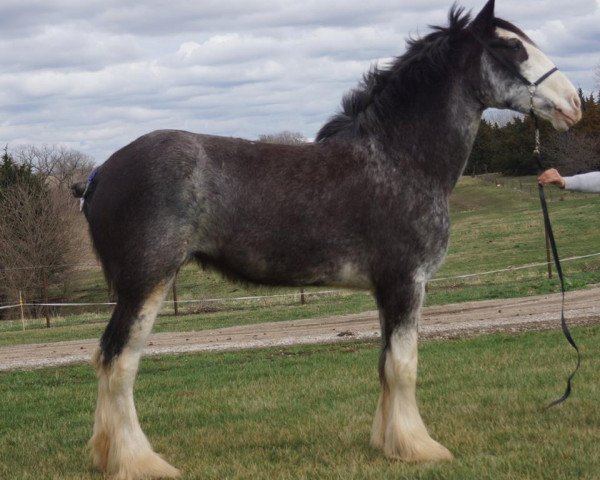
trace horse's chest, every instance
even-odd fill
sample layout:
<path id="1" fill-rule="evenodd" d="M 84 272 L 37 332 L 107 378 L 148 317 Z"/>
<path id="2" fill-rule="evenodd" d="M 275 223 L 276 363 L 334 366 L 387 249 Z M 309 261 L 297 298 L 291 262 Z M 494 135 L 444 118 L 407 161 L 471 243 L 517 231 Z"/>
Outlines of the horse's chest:
<path id="1" fill-rule="evenodd" d="M 440 266 L 445 258 L 449 241 L 450 223 L 449 214 L 446 202 L 440 201 L 415 206 L 410 216 L 397 219 L 399 232 L 397 239 L 401 248 L 406 249 L 404 253 L 415 259 L 419 269 L 425 277 L 430 277 Z"/>

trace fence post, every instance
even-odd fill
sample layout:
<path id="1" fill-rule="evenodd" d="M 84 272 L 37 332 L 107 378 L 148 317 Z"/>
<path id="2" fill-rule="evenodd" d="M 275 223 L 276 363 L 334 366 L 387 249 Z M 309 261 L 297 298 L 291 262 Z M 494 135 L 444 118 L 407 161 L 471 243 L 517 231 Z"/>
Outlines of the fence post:
<path id="1" fill-rule="evenodd" d="M 19 291 L 19 301 L 20 311 L 22 323 L 22 329 L 25 330 L 25 324 L 24 307 L 24 303 L 22 293 L 23 292 Z"/>
<path id="2" fill-rule="evenodd" d="M 47 304 L 43 307 L 44 315 L 46 319 L 46 327 L 50 329 L 50 316 L 48 302 L 49 304 L 48 297 L 48 280 L 47 273 L 44 269 L 43 274 L 43 291 L 44 303 Z"/>
<path id="3" fill-rule="evenodd" d="M 303 306 L 306 302 L 304 291 L 304 290 L 302 287 L 300 290 L 300 297 L 301 303 Z"/>
<path id="4" fill-rule="evenodd" d="M 177 281 L 179 270 L 177 270 L 177 271 L 174 278 L 172 288 L 173 297 L 174 315 L 178 317 L 178 311 L 177 290 Z"/>

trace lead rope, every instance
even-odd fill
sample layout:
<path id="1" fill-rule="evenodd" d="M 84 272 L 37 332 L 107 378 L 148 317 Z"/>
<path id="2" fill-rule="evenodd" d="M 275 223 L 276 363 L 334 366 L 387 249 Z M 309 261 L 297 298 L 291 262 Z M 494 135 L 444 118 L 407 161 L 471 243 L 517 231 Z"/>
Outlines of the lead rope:
<path id="1" fill-rule="evenodd" d="M 559 278 L 562 297 L 561 308 L 561 325 L 563 334 L 570 344 L 577 351 L 577 363 L 575 368 L 569 376 L 567 380 L 567 385 L 564 394 L 559 398 L 553 401 L 545 407 L 545 411 L 563 402 L 570 396 L 572 388 L 572 381 L 581 364 L 581 353 L 571 334 L 564 315 L 565 295 L 565 290 L 563 273 L 550 220 L 543 186 L 538 183 L 538 190 L 544 221 L 545 230 L 549 240 L 556 269 Z M 544 169 L 541 158 L 540 145 L 540 134 L 539 130 L 538 119 L 533 110 L 533 104 L 530 115 L 534 121 L 535 131 L 535 146 L 533 152 L 533 156 L 541 173 Z M 532 104 L 533 102 L 533 92 L 531 92 L 532 96 Z"/>

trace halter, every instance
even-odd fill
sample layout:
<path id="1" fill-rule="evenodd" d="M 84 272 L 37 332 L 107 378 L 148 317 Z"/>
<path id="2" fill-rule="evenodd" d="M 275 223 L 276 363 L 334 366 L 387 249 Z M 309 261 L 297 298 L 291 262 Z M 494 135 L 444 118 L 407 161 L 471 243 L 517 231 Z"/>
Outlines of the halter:
<path id="1" fill-rule="evenodd" d="M 501 56 L 487 43 L 471 30 L 471 34 L 484 49 L 489 54 L 507 70 L 511 73 L 523 83 L 526 85 L 530 94 L 530 114 L 535 117 L 533 101 L 538 86 L 554 73 L 558 71 L 558 67 L 555 66 L 541 76 L 533 83 L 524 76 L 511 64 L 507 60 Z"/>
<path id="2" fill-rule="evenodd" d="M 538 183 L 538 191 L 543 215 L 546 234 L 550 244 L 557 273 L 558 273 L 562 297 L 561 310 L 561 327 L 564 335 L 568 342 L 577 351 L 577 363 L 575 368 L 568 377 L 566 389 L 563 395 L 549 404 L 545 409 L 546 410 L 565 401 L 571 394 L 572 381 L 581 363 L 581 353 L 570 332 L 564 316 L 565 290 L 563 273 L 549 216 L 544 190 L 542 185 Z M 538 78 L 535 82 L 531 82 L 509 63 L 506 59 L 499 55 L 489 44 L 484 41 L 474 32 L 470 31 L 472 35 L 488 54 L 491 56 L 515 77 L 527 86 L 530 96 L 530 115 L 533 121 L 535 129 L 535 143 L 533 155 L 540 171 L 544 170 L 541 157 L 540 146 L 540 137 L 538 117 L 535 113 L 533 103 L 535 94 L 539 85 L 554 73 L 558 71 L 558 67 L 554 67 Z"/>

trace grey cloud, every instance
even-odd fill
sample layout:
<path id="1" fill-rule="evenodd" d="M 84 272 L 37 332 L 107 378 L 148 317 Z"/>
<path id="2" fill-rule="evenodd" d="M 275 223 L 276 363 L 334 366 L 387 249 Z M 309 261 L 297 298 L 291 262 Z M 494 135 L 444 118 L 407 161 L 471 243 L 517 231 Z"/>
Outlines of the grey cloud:
<path id="1" fill-rule="evenodd" d="M 4 71 L 49 70 L 67 69 L 88 70 L 97 70 L 110 65 L 134 61 L 142 55 L 142 51 L 134 37 L 130 36 L 107 36 L 103 37 L 80 29 L 51 27 L 30 37 L 13 39 L 0 39 L 0 62 L 4 67 Z"/>
<path id="2" fill-rule="evenodd" d="M 42 0 L 5 0 L 0 7 L 0 35 L 9 35 L 13 37 L 21 32 L 27 36 L 35 32 L 43 25 L 55 25 L 76 21 L 88 23 L 98 30 L 123 34 L 135 34 L 143 36 L 172 35 L 184 32 L 195 33 L 288 26 L 343 25 L 355 26 L 367 24 L 384 19 L 393 11 L 402 10 L 406 12 L 422 11 L 426 4 L 444 5 L 445 1 L 421 2 L 414 0 L 401 5 L 391 0 L 374 0 L 368 3 L 360 2 L 308 0 L 301 2 L 275 2 L 263 0 L 232 0 L 225 2 L 221 0 L 204 0 L 200 2 L 192 2 L 185 0 L 175 0 L 168 2 L 153 0 L 126 2 L 115 0 L 90 0 L 83 2 L 76 0 L 56 0 L 49 2 Z"/>
<path id="3" fill-rule="evenodd" d="M 375 0 L 371 2 L 310 0 L 305 2 L 252 0 L 157 1 L 81 0 L 3 0 L 0 11 L 0 112 L 5 120 L 0 125 L 0 141 L 14 145 L 21 143 L 62 143 L 94 156 L 98 161 L 140 135 L 155 128 L 179 128 L 208 133 L 256 138 L 259 134 L 288 129 L 313 137 L 322 123 L 337 109 L 343 93 L 354 86 L 373 62 L 402 54 L 407 35 L 426 34 L 430 24 L 445 24 L 451 0 L 411 1 Z M 599 5 L 590 0 L 569 2 L 568 12 L 559 1 L 524 2 L 520 0 L 497 0 L 497 13 L 524 28 L 574 81 L 586 91 L 596 87 L 592 70 L 600 62 L 598 30 Z M 461 3 L 476 13 L 485 1 L 468 0 Z"/>

